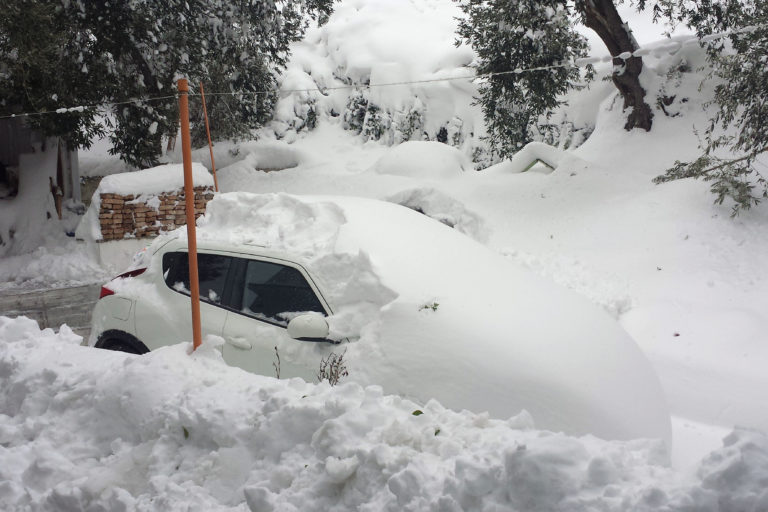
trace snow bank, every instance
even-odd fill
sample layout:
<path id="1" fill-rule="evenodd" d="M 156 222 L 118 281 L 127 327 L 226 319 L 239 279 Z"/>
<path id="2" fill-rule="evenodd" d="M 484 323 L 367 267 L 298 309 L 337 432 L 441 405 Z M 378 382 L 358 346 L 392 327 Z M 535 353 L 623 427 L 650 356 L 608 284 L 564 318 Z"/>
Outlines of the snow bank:
<path id="1" fill-rule="evenodd" d="M 768 437 L 745 430 L 737 430 L 691 474 L 676 473 L 660 463 L 658 444 L 650 441 L 608 442 L 591 437 L 576 438 L 533 429 L 527 413 L 503 422 L 467 412 L 455 413 L 432 401 L 424 407 L 396 397 L 383 395 L 380 388 L 347 384 L 335 387 L 256 376 L 225 365 L 212 345 L 205 345 L 190 357 L 187 344 L 168 347 L 141 357 L 77 346 L 80 339 L 63 326 L 58 334 L 27 319 L 0 317 L 0 488 L 0 508 L 8 510 L 251 510 L 255 511 L 346 510 L 406 511 L 479 510 L 695 510 L 703 512 L 764 509 L 768 498 Z"/>
<path id="2" fill-rule="evenodd" d="M 585 89 L 571 92 L 563 112 L 571 122 L 593 133 L 583 146 L 565 152 L 558 171 L 545 175 L 539 172 L 513 173 L 501 172 L 462 173 L 456 179 L 438 180 L 365 172 L 391 149 L 370 143 L 362 144 L 331 122 L 322 123 L 311 134 L 293 145 L 313 158 L 287 173 L 242 172 L 222 179 L 222 189 L 305 194 L 341 194 L 401 200 L 414 190 L 430 188 L 470 211 L 489 225 L 487 245 L 534 271 L 582 294 L 620 320 L 651 360 L 662 381 L 673 415 L 730 428 L 737 424 L 767 430 L 768 413 L 762 391 L 768 388 L 766 342 L 768 301 L 765 292 L 768 267 L 766 238 L 762 234 L 768 224 L 768 210 L 759 207 L 730 220 L 730 205 L 715 206 L 707 184 L 689 179 L 657 186 L 650 181 L 678 160 L 691 160 L 699 154 L 694 127 L 701 131 L 708 125 L 707 103 L 716 84 L 698 71 L 706 54 L 699 48 L 687 46 L 671 54 L 646 56 L 643 77 L 652 106 L 660 96 L 675 96 L 674 103 L 656 111 L 652 133 L 622 130 L 626 119 L 612 83 L 598 80 Z M 434 218 L 448 217 L 446 209 L 434 207 Z M 424 205 L 433 203 L 424 194 L 418 201 Z"/>
<path id="3" fill-rule="evenodd" d="M 455 177 L 468 170 L 473 170 L 471 162 L 457 149 L 442 143 L 438 142 L 408 141 L 391 148 L 383 157 L 379 159 L 373 167 L 374 171 L 383 174 L 389 174 L 416 178 L 447 179 Z"/>
<path id="4" fill-rule="evenodd" d="M 486 169 L 482 172 L 490 174 L 495 173 L 521 173 L 527 171 L 537 163 L 540 162 L 549 168 L 550 171 L 556 169 L 564 158 L 566 154 L 563 150 L 557 148 L 540 142 L 529 142 L 509 159 Z"/>
<path id="5" fill-rule="evenodd" d="M 245 165 L 263 171 L 281 170 L 296 167 L 306 158 L 296 147 L 286 142 L 266 139 L 246 141 L 226 141 L 216 142 L 213 147 L 217 172 L 229 166 Z M 210 153 L 209 148 L 206 146 L 192 151 L 192 161 L 200 162 L 211 170 Z M 180 150 L 173 155 L 179 162 L 182 157 Z"/>
<path id="6" fill-rule="evenodd" d="M 240 192 L 219 194 L 209 203 L 206 215 L 198 221 L 198 240 L 240 245 L 256 245 L 274 257 L 297 258 L 316 282 L 334 312 L 328 319 L 332 338 L 343 342 L 351 378 L 362 384 L 381 384 L 385 391 L 424 401 L 434 398 L 455 409 L 468 408 L 476 412 L 489 411 L 494 418 L 506 418 L 525 409 L 533 413 L 546 428 L 572 433 L 591 433 L 608 439 L 659 438 L 669 441 L 669 416 L 659 382 L 642 354 L 617 323 L 587 301 L 524 270 L 454 230 L 403 207 L 386 202 L 344 197 L 301 197 L 282 194 L 252 194 Z M 333 347 L 303 343 L 275 334 L 282 361 L 310 368 Z M 120 292 L 147 301 L 148 293 L 138 279 L 134 291 L 130 281 L 121 284 Z M 160 271 L 159 257 L 155 257 L 147 275 Z M 146 254 L 151 254 L 168 239 L 160 237 Z M 167 236 L 186 237 L 183 228 Z"/>
<path id="7" fill-rule="evenodd" d="M 582 262 L 570 256 L 554 253 L 533 254 L 522 251 L 512 249 L 499 251 L 505 256 L 536 273 L 552 280 L 563 287 L 573 290 L 586 297 L 592 302 L 599 305 L 612 316 L 618 319 L 632 308 L 632 300 L 629 292 L 626 278 L 616 275 L 605 275 L 597 269 L 590 268 Z"/>
<path id="8" fill-rule="evenodd" d="M 66 239 L 56 244 L 39 247 L 31 253 L 3 258 L 0 268 L 0 290 L 9 289 L 21 289 L 56 287 L 60 287 L 105 281 L 109 278 L 113 268 L 106 268 L 99 265 L 98 260 L 91 247 L 77 243 L 71 239 Z"/>
<path id="9" fill-rule="evenodd" d="M 92 140 L 90 147 L 82 149 L 78 151 L 78 157 L 79 173 L 81 177 L 100 177 L 118 173 L 130 172 L 134 168 L 122 160 L 119 154 L 109 154 L 112 148 L 112 144 L 107 134 L 103 137 Z"/>
<path id="10" fill-rule="evenodd" d="M 488 239 L 489 229 L 482 218 L 473 212 L 467 209 L 463 203 L 433 188 L 418 188 L 410 190 L 403 191 L 387 198 L 387 201 L 405 206 L 428 216 L 480 242 L 484 242 Z"/>

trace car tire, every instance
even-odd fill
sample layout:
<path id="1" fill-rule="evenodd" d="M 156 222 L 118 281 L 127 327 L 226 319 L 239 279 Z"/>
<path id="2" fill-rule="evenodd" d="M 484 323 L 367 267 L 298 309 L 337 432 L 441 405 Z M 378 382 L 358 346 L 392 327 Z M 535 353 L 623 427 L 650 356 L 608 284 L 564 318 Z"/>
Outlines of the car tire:
<path id="1" fill-rule="evenodd" d="M 108 330 L 101 334 L 94 347 L 103 349 L 123 352 L 140 355 L 149 352 L 149 349 L 139 340 L 131 334 L 116 330 Z"/>

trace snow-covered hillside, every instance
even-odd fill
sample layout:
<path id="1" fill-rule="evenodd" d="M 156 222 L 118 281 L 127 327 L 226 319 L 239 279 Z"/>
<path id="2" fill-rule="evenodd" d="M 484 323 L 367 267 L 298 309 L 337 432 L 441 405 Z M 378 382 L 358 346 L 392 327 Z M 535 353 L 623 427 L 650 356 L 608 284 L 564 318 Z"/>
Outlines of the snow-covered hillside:
<path id="1" fill-rule="evenodd" d="M 329 88 L 322 93 L 285 93 L 278 105 L 277 119 L 253 141 L 215 145 L 221 190 L 366 196 L 403 204 L 449 225 L 514 262 L 579 293 L 611 314 L 638 343 L 660 377 L 673 418 L 672 466 L 654 441 L 606 442 L 592 437 L 574 438 L 535 429 L 536 418 L 523 414 L 508 420 L 450 411 L 433 402 L 423 407 L 352 383 L 335 388 L 249 375 L 225 366 L 210 349 L 188 358 L 182 345 L 139 358 L 83 348 L 67 331 L 42 333 L 22 320 L 0 319 L 0 508 L 77 510 L 91 506 L 98 509 L 315 510 L 768 510 L 768 372 L 768 240 L 768 206 L 761 205 L 732 219 L 730 205 L 715 206 L 707 185 L 690 179 L 657 186 L 650 181 L 674 163 L 698 155 L 696 130 L 706 127 L 713 82 L 705 79 L 703 54 L 694 44 L 648 56 L 642 79 L 652 106 L 660 95 L 676 96 L 672 104 L 654 108 L 654 130 L 627 132 L 612 83 L 597 80 L 586 89 L 572 92 L 554 119 L 565 121 L 573 145 L 560 144 L 554 169 L 506 162 L 476 173 L 470 160 L 484 130 L 478 109 L 469 104 L 476 87 L 467 79 L 365 89 L 361 85 L 464 76 L 473 57 L 471 50 L 453 47 L 456 5 L 449 0 L 344 0 L 326 26 L 314 29 L 299 43 L 282 83 L 283 89 Z M 0 287 L 87 281 L 106 275 L 84 248 L 57 241 L 30 254 L 0 261 Z M 94 154 L 85 159 L 91 169 L 117 166 Z M 195 151 L 195 159 L 208 165 L 208 148 Z M 413 126 L 422 131 L 419 137 L 403 137 Z M 558 322 L 557 310 L 539 321 Z"/>

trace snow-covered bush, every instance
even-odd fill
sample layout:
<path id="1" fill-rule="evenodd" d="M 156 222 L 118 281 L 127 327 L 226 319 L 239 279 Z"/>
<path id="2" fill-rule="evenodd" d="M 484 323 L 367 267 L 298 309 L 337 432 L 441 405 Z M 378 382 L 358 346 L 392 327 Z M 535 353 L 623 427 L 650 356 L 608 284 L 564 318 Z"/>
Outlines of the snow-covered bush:
<path id="1" fill-rule="evenodd" d="M 478 101 L 482 108 L 488 131 L 488 141 L 493 152 L 504 158 L 510 156 L 531 140 L 530 129 L 540 115 L 547 115 L 563 102 L 562 95 L 575 86 L 580 77 L 580 70 L 572 67 L 555 67 L 533 71 L 515 72 L 511 71 L 551 66 L 586 55 L 587 41 L 573 29 L 573 7 L 560 0 L 510 2 L 503 0 L 464 0 L 459 3 L 465 16 L 460 19 L 457 33 L 461 41 L 471 45 L 478 54 L 478 74 L 494 73 L 480 84 Z"/>
<path id="2" fill-rule="evenodd" d="M 280 98 L 275 110 L 277 122 L 270 125 L 280 139 L 311 125 L 307 120 L 312 114 L 320 122 L 339 118 L 344 128 L 360 135 L 362 139 L 389 145 L 410 141 L 439 141 L 461 149 L 470 157 L 474 149 L 486 146 L 479 138 L 485 133 L 480 110 L 471 103 L 477 87 L 472 82 L 474 52 L 467 46 L 454 47 L 457 8 L 418 9 L 408 0 L 392 0 L 385 4 L 371 1 L 340 3 L 326 25 L 310 29 L 305 40 L 291 47 L 294 54 L 280 86 L 286 90 L 316 88 L 325 94 L 291 93 Z M 399 37 L 394 41 L 390 35 L 392 27 L 397 27 Z M 449 1 L 445 7 L 454 7 Z M 459 81 L 454 77 L 467 77 Z"/>
<path id="3" fill-rule="evenodd" d="M 274 96 L 264 92 L 273 90 L 289 55 L 289 44 L 302 38 L 310 18 L 324 20 L 333 9 L 332 0 L 266 0 L 255 2 L 192 0 L 167 0 L 163 2 L 30 2 L 14 0 L 5 3 L 0 16 L 0 62 L 17 63 L 12 66 L 4 66 L 0 75 L 0 114 L 48 111 L 76 105 L 112 104 L 112 118 L 98 118 L 96 108 L 82 108 L 77 112 L 29 117 L 30 124 L 47 134 L 65 137 L 71 147 L 88 146 L 105 120 L 115 153 L 132 165 L 146 167 L 156 163 L 162 153 L 160 143 L 163 136 L 175 136 L 178 123 L 178 104 L 174 95 L 176 79 L 182 76 L 189 79 L 193 87 L 201 80 L 212 82 L 219 93 L 241 93 L 232 97 L 211 97 L 210 106 L 215 136 L 230 137 L 260 127 L 271 113 Z M 153 98 L 139 102 L 136 98 Z"/>
<path id="4" fill-rule="evenodd" d="M 425 111 L 423 104 L 418 97 L 414 99 L 413 107 L 406 112 L 394 114 L 397 125 L 396 138 L 396 142 L 403 142 L 411 140 L 420 140 L 423 136 Z"/>
<path id="5" fill-rule="evenodd" d="M 717 81 L 713 103 L 718 107 L 701 141 L 702 155 L 692 161 L 684 162 L 678 160 L 665 174 L 656 178 L 657 183 L 692 177 L 712 183 L 710 189 L 716 196 L 716 203 L 721 204 L 728 198 L 733 204 L 733 215 L 750 208 L 768 197 L 768 177 L 764 174 L 765 154 L 768 149 L 768 117 L 765 106 L 768 101 L 768 67 L 765 62 L 768 51 L 768 4 L 759 0 L 724 4 L 707 2 L 692 6 L 670 2 L 663 2 L 668 8 L 667 15 L 689 25 L 703 37 L 711 70 L 709 78 Z M 732 31 L 728 37 L 713 37 L 726 30 Z"/>
<path id="6" fill-rule="evenodd" d="M 358 134 L 362 133 L 365 123 L 368 106 L 368 101 L 365 94 L 361 91 L 355 91 L 349 98 L 343 114 L 344 128 L 353 131 Z"/>
<path id="7" fill-rule="evenodd" d="M 389 131 L 392 125 L 391 119 L 388 113 L 375 104 L 369 102 L 367 108 L 363 123 L 362 134 L 366 140 L 379 140 L 383 138 L 387 135 L 385 142 L 391 143 L 392 135 Z"/>

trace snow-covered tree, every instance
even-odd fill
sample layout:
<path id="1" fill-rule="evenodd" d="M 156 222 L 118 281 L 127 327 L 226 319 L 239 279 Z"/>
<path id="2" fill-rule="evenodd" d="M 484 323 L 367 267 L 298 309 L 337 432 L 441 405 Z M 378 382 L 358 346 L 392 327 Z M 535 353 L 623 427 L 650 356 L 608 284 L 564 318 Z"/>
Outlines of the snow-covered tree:
<path id="1" fill-rule="evenodd" d="M 575 0 L 575 6 L 584 25 L 596 32 L 606 46 L 613 58 L 613 71 L 611 77 L 614 84 L 623 98 L 623 106 L 628 115 L 624 129 L 642 128 L 647 131 L 651 130 L 653 114 L 651 109 L 645 100 L 646 91 L 640 83 L 639 77 L 643 67 L 642 57 L 630 55 L 639 47 L 627 23 L 623 21 L 618 12 L 613 0 Z M 645 9 L 645 0 L 638 0 L 637 5 L 640 10 Z"/>
<path id="2" fill-rule="evenodd" d="M 243 133 L 262 124 L 271 114 L 274 95 L 263 93 L 274 88 L 278 72 L 284 67 L 289 54 L 289 44 L 301 38 L 310 18 L 326 19 L 332 8 L 332 0 L 168 0 L 161 2 L 150 0 L 41 0 L 35 1 L 11 0 L 9 10 L 23 14 L 32 5 L 42 19 L 50 18 L 51 40 L 61 39 L 64 44 L 49 45 L 49 58 L 24 53 L 29 46 L 12 42 L 0 47 L 4 60 L 16 58 L 22 65 L 13 72 L 0 77 L 0 89 L 20 90 L 29 85 L 24 81 L 32 66 L 43 65 L 65 75 L 61 80 L 35 84 L 34 96 L 49 96 L 58 105 L 92 103 L 96 100 L 119 103 L 113 110 L 112 142 L 114 151 L 131 164 L 145 166 L 153 164 L 161 153 L 160 142 L 163 136 L 176 133 L 178 115 L 174 81 L 183 75 L 194 85 L 201 80 L 215 86 L 208 93 L 237 93 L 229 97 L 212 95 L 209 101 L 213 125 L 226 137 Z M 27 35 L 14 35 L 19 29 L 8 16 L 0 17 L 0 34 L 4 41 L 36 36 L 39 31 L 31 27 Z M 19 95 L 13 106 L 36 111 L 39 106 Z M 82 94 L 80 83 L 93 83 L 95 87 Z M 60 130 L 61 118 L 52 118 L 45 120 Z M 136 98 L 162 98 L 143 102 L 129 102 Z M 93 112 L 86 112 L 79 119 L 93 119 Z M 86 130 L 78 140 L 89 138 Z"/>
<path id="3" fill-rule="evenodd" d="M 91 59 L 94 49 L 93 40 L 62 28 L 70 24 L 64 12 L 51 2 L 10 0 L 0 8 L 0 117 L 29 112 L 54 111 L 64 105 L 68 106 L 89 105 L 102 101 L 105 93 L 100 75 L 106 74 L 106 68 L 93 65 L 89 69 L 82 61 Z M 41 128 L 47 135 L 63 137 L 70 147 L 86 146 L 93 136 L 102 132 L 92 109 L 87 111 L 35 116 L 26 119 L 32 127 Z"/>
<path id="4" fill-rule="evenodd" d="M 622 97 L 627 117 L 625 129 L 641 128 L 651 130 L 653 113 L 645 98 L 646 92 L 638 80 L 643 66 L 642 58 L 630 55 L 639 48 L 628 26 L 621 18 L 612 0 L 457 0 L 467 17 L 459 21 L 458 35 L 477 50 L 479 61 L 478 73 L 496 73 L 568 63 L 586 53 L 586 41 L 573 29 L 577 20 L 596 32 L 614 57 L 612 80 Z M 563 67 L 551 69 L 493 76 L 481 88 L 481 99 L 492 146 L 502 157 L 512 153 L 527 139 L 531 123 L 541 115 L 548 115 L 558 103 L 558 95 L 577 85 L 580 77 L 577 69 Z M 646 8 L 643 0 L 637 3 L 639 9 Z"/>
<path id="5" fill-rule="evenodd" d="M 716 202 L 722 204 L 727 197 L 734 201 L 733 214 L 749 208 L 768 196 L 768 180 L 760 171 L 757 159 L 768 151 L 768 6 L 765 1 L 728 1 L 682 2 L 669 0 L 660 3 L 656 10 L 657 16 L 665 16 L 694 28 L 700 37 L 705 38 L 713 76 L 718 81 L 713 102 L 718 111 L 705 131 L 702 143 L 703 155 L 691 162 L 678 162 L 662 176 L 655 179 L 658 183 L 691 176 L 711 182 L 711 190 L 716 196 Z M 728 38 L 706 38 L 725 31 L 730 31 Z"/>
<path id="6" fill-rule="evenodd" d="M 471 44 L 478 56 L 477 75 L 497 73 L 484 79 L 479 88 L 479 102 L 482 107 L 488 131 L 488 141 L 494 153 L 502 157 L 508 157 L 530 140 L 529 126 L 541 115 L 546 115 L 561 103 L 559 96 L 573 86 L 580 79 L 579 69 L 555 65 L 586 55 L 587 41 L 572 29 L 572 8 L 563 0 L 457 0 L 466 16 L 459 20 L 457 45 L 463 42 Z M 545 67 L 540 70 L 515 72 L 533 67 Z"/>

